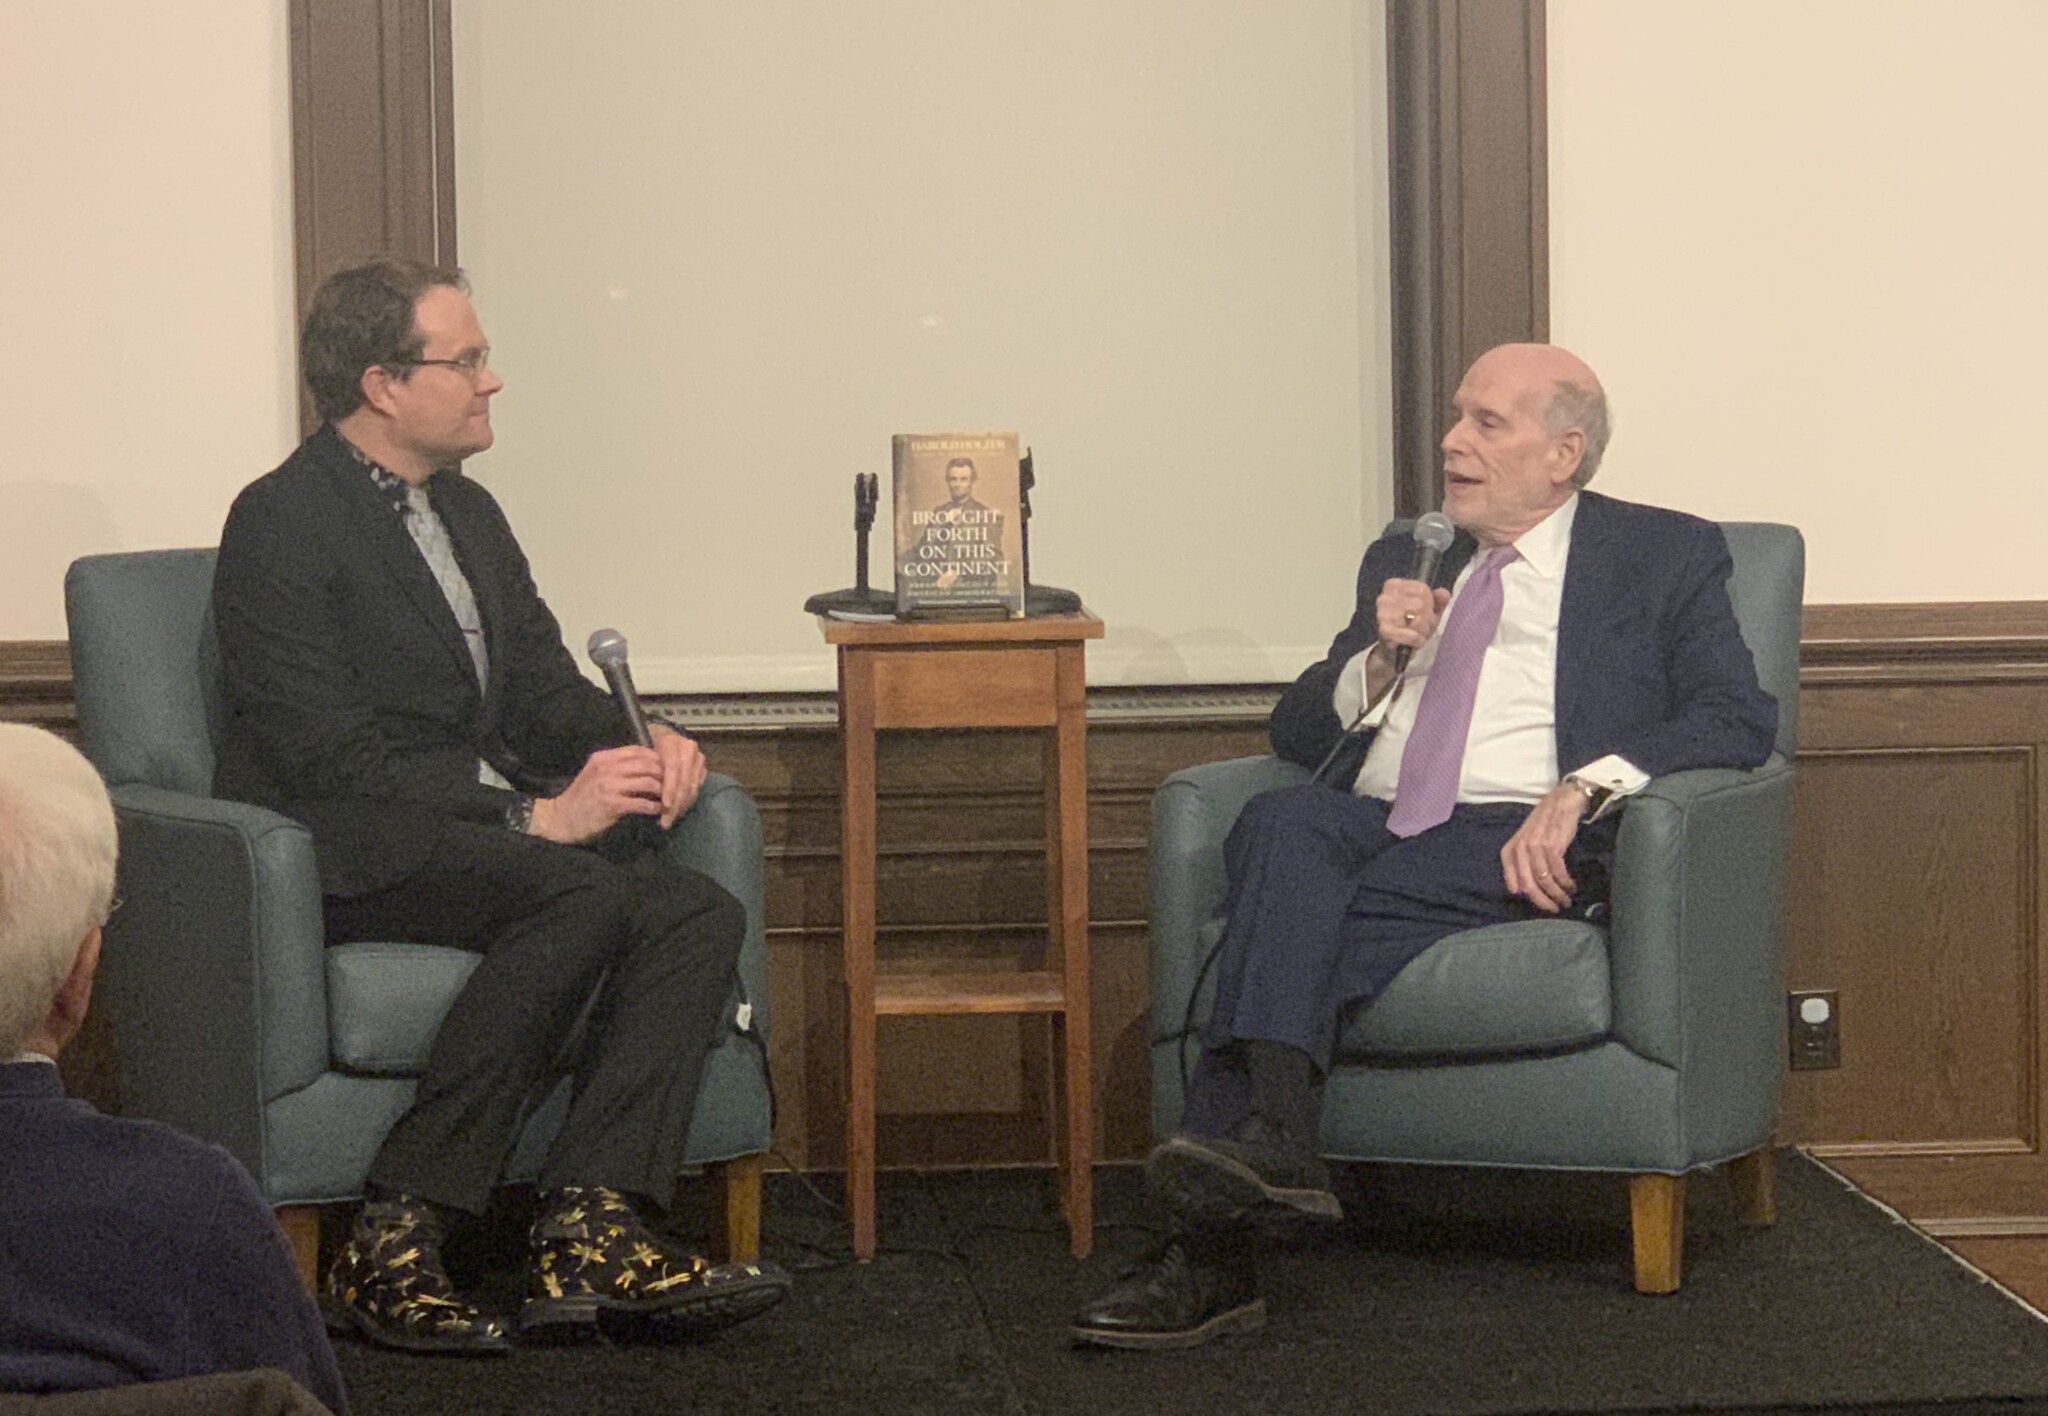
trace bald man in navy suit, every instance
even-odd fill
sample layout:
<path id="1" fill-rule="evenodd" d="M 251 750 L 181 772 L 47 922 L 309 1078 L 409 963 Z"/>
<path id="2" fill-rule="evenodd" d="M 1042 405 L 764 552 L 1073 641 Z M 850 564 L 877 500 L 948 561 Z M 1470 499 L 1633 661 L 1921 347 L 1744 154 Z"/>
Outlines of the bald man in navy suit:
<path id="1" fill-rule="evenodd" d="M 1175 1233 L 1155 1257 L 1076 1315 L 1076 1340 L 1113 1347 L 1182 1348 L 1263 1323 L 1244 1231 L 1264 1216 L 1339 1217 L 1327 1168 L 1316 1154 L 1322 1084 L 1341 1019 L 1379 995 L 1405 965 L 1447 934 L 1506 921 L 1584 912 L 1602 903 L 1621 802 L 1656 776 L 1691 768 L 1760 766 L 1774 741 L 1777 705 L 1760 687 L 1726 590 L 1732 562 L 1720 528 L 1695 517 L 1585 492 L 1605 448 L 1610 423 L 1604 390 L 1588 365 L 1555 345 L 1502 345 L 1476 360 L 1455 394 L 1456 421 L 1442 441 L 1446 515 L 1458 532 L 1432 584 L 1412 578 L 1416 545 L 1406 534 L 1381 538 L 1363 558 L 1353 619 L 1275 706 L 1269 733 L 1278 755 L 1319 771 L 1311 782 L 1254 798 L 1226 841 L 1225 927 L 1215 960 L 1217 998 L 1179 1133 L 1154 1148 L 1146 1179 L 1177 1218 Z"/>

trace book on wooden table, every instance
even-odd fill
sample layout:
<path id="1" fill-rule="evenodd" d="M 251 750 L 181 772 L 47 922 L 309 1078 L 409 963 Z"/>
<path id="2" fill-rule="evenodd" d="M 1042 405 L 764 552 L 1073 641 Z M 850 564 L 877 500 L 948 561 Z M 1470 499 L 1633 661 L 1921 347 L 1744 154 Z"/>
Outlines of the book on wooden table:
<path id="1" fill-rule="evenodd" d="M 1019 540 L 1020 510 L 1020 441 L 1017 432 L 900 433 L 893 438 L 893 505 L 895 526 L 897 614 L 909 618 L 983 618 L 1022 617 L 1025 595 Z"/>

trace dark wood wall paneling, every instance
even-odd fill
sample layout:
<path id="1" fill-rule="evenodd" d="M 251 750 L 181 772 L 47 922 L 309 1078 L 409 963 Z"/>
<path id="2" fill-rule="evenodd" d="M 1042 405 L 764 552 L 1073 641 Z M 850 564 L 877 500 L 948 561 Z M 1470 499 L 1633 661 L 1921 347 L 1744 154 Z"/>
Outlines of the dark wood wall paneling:
<path id="1" fill-rule="evenodd" d="M 356 260 L 387 253 L 452 266 L 456 261 L 451 19 L 450 0 L 290 0 L 289 29 L 293 139 L 296 291 L 301 314 L 321 279 Z M 314 420 L 309 398 L 302 395 L 302 424 L 310 431 Z"/>
<path id="2" fill-rule="evenodd" d="M 1044 948 L 1043 795 L 1039 735 L 1023 732 L 885 734 L 880 751 L 878 894 L 880 958 L 995 968 Z M 776 1149 L 780 1160 L 796 1168 L 836 1168 L 843 1145 L 843 996 L 839 934 L 838 737 L 829 720 L 797 726 L 738 730 L 696 725 L 713 763 L 745 784 L 761 808 L 765 842 L 772 1066 L 779 1081 Z M 1155 718 L 1126 710 L 1098 717 L 1089 728 L 1090 891 L 1098 1156 L 1136 1159 L 1149 1139 L 1146 915 L 1150 796 L 1166 775 L 1188 765 L 1265 751 L 1263 716 L 1256 708 L 1191 718 L 1179 707 Z M 1042 1018 L 885 1019 L 880 1084 L 880 1152 L 889 1166 L 1048 1163 L 1051 1147 L 1047 1026 Z M 76 738 L 66 646 L 0 643 L 0 719 L 35 722 Z M 71 1089 L 109 1110 L 118 1110 L 118 1042 L 90 1023 L 63 1060 Z M 653 708 L 688 722 L 694 705 L 686 699 L 652 697 Z"/>
<path id="3" fill-rule="evenodd" d="M 0 721 L 28 722 L 51 729 L 72 740 L 76 740 L 75 714 L 73 710 L 69 646 L 66 641 L 0 641 Z"/>
<path id="4" fill-rule="evenodd" d="M 2048 1228 L 2048 1166 L 2041 1135 L 2048 969 L 2044 969 L 2042 838 L 2048 819 L 2048 783 L 2039 767 L 2048 745 L 2048 604 L 1818 606 L 1808 610 L 1802 672 L 1800 780 L 1794 843 L 1789 982 L 1793 989 L 1839 989 L 1842 1068 L 1789 1074 L 1784 1129 L 1927 1227 L 1945 1233 L 2027 1232 Z"/>
<path id="5" fill-rule="evenodd" d="M 2048 605 L 1809 606 L 1802 668 L 1800 773 L 1791 890 L 1789 985 L 1839 992 L 1843 1067 L 1790 1074 L 1782 1138 L 1809 1144 L 1907 1211 L 1953 1233 L 2003 1232 L 2048 1225 L 2048 1172 L 2039 1150 L 2045 992 L 2041 843 L 2048 820 L 2048 785 L 2036 767 L 2048 745 Z M 884 955 L 986 960 L 1033 948 L 1042 922 L 1041 814 L 1030 734 L 934 734 L 884 738 L 879 892 Z M 836 732 L 817 724 L 773 730 L 705 730 L 711 755 L 757 796 L 766 832 L 774 1065 L 783 1082 L 776 1148 L 793 1166 L 830 1167 L 838 1161 L 842 1043 L 838 935 Z M 1225 715 L 1195 720 L 1102 717 L 1090 726 L 1091 894 L 1101 1155 L 1131 1159 L 1146 1144 L 1149 1086 L 1145 1053 L 1147 802 L 1160 779 L 1183 765 L 1264 750 L 1258 722 Z M 895 1164 L 1029 1163 L 1043 1159 L 1049 1139 L 1043 1028 L 1035 1020 L 893 1020 L 884 1054 L 882 1155 Z M 0 645 L 0 717 L 72 730 L 67 658 L 62 644 Z M 109 1097 L 104 1038 L 86 1037 L 68 1058 L 88 1094 Z M 688 717 L 688 701 L 659 704 Z"/>
<path id="6" fill-rule="evenodd" d="M 1387 9 L 1394 446 L 1396 512 L 1409 517 L 1441 505 L 1441 468 L 1438 447 L 1452 396 L 1468 365 L 1483 351 L 1503 342 L 1546 340 L 1549 324 L 1544 0 L 1390 0 Z"/>
<path id="7" fill-rule="evenodd" d="M 2038 763 L 2048 740 L 2048 605 L 1809 606 L 1802 676 L 1802 735 L 1788 963 L 1793 988 L 1835 988 L 1841 997 L 1842 1068 L 1791 1074 L 1782 1135 L 1818 1148 L 1907 1211 L 1958 1233 L 2048 1228 L 2048 1163 L 2041 1158 L 2044 990 L 2041 846 L 2048 794 Z M 1388 0 L 1397 507 L 1414 513 L 1438 498 L 1436 442 L 1451 392 L 1473 355 L 1501 340 L 1548 337 L 1543 0 Z M 451 262 L 455 253 L 447 0 L 293 0 L 291 15 L 300 291 L 348 258 L 383 250 Z M 1030 947 L 1042 910 L 1036 802 L 1028 736 L 902 737 L 885 744 L 881 897 L 885 953 L 987 957 Z M 832 1166 L 840 1145 L 835 736 L 829 726 L 712 734 L 713 755 L 760 799 L 769 840 L 769 922 L 777 1072 L 784 1081 L 777 1148 L 797 1166 Z M 1103 1157 L 1133 1157 L 1146 1143 L 1144 801 L 1176 766 L 1261 749 L 1257 724 L 1223 717 L 1201 722 L 1130 719 L 1090 724 L 1091 882 Z M 1048 1147 L 1045 1047 L 1028 1022 L 900 1021 L 885 1051 L 883 1156 L 893 1163 L 1020 1163 L 1042 1160 Z M 70 728 L 68 662 L 61 644 L 0 644 L 0 715 Z"/>

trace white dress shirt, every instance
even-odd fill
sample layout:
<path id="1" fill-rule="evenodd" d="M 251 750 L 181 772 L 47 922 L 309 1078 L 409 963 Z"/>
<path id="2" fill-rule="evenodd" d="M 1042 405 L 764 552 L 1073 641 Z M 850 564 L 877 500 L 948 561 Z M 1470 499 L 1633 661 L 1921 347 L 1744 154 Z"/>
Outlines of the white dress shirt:
<path id="1" fill-rule="evenodd" d="M 1566 568 L 1579 499 L 1577 493 L 1513 544 L 1521 556 L 1501 570 L 1503 601 L 1499 627 L 1482 660 L 1457 797 L 1460 803 L 1513 802 L 1534 803 L 1555 787 L 1564 775 L 1557 760 L 1554 702 L 1558 627 Z M 1402 755 L 1436 654 L 1440 633 L 1414 652 L 1399 688 L 1373 708 L 1379 727 L 1352 788 L 1356 794 L 1394 799 Z M 1640 790 L 1650 778 L 1623 758 L 1610 754 L 1569 773 L 1623 796 Z M 1339 674 L 1332 704 L 1341 722 L 1352 722 L 1366 700 L 1366 653 L 1360 653 Z M 1457 578 L 1446 615 L 1457 614 L 1459 598 L 1477 562 L 1476 555 Z"/>

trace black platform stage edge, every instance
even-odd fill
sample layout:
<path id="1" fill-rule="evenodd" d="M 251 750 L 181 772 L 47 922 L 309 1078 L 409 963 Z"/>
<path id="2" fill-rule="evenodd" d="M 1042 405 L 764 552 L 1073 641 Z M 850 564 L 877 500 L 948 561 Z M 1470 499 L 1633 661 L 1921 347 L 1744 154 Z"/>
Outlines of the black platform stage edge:
<path id="1" fill-rule="evenodd" d="M 847 1412 L 865 1416 L 1172 1413 L 1176 1416 L 1357 1412 L 1404 1416 L 1713 1412 L 1718 1416 L 2048 1416 L 2048 1324 L 1816 1166 L 1788 1153 L 1780 1165 L 1780 1224 L 1767 1231 L 1741 1229 L 1720 1176 L 1697 1177 L 1690 1186 L 1685 1286 L 1670 1298 L 1641 1297 L 1628 1287 L 1626 1193 L 1618 1178 L 1375 1166 L 1345 1176 L 1346 1223 L 1276 1245 L 1262 1267 L 1271 1320 L 1264 1332 L 1175 1355 L 1073 1349 L 1066 1319 L 1150 1238 L 1142 1224 L 1154 1215 L 1132 1170 L 1099 1170 L 1099 1257 L 1080 1264 L 1067 1257 L 1052 1184 L 1042 1172 L 986 1172 L 882 1176 L 882 1253 L 869 1265 L 850 1263 L 843 1224 L 789 1176 L 769 1176 L 768 1254 L 799 1272 L 792 1299 L 763 1318 L 703 1343 L 673 1348 L 520 1351 L 498 1362 L 435 1361 L 344 1345 L 339 1353 L 357 1416 L 433 1413 Z M 518 1301 L 518 1216 L 499 1231 L 482 1292 L 499 1304 Z"/>

